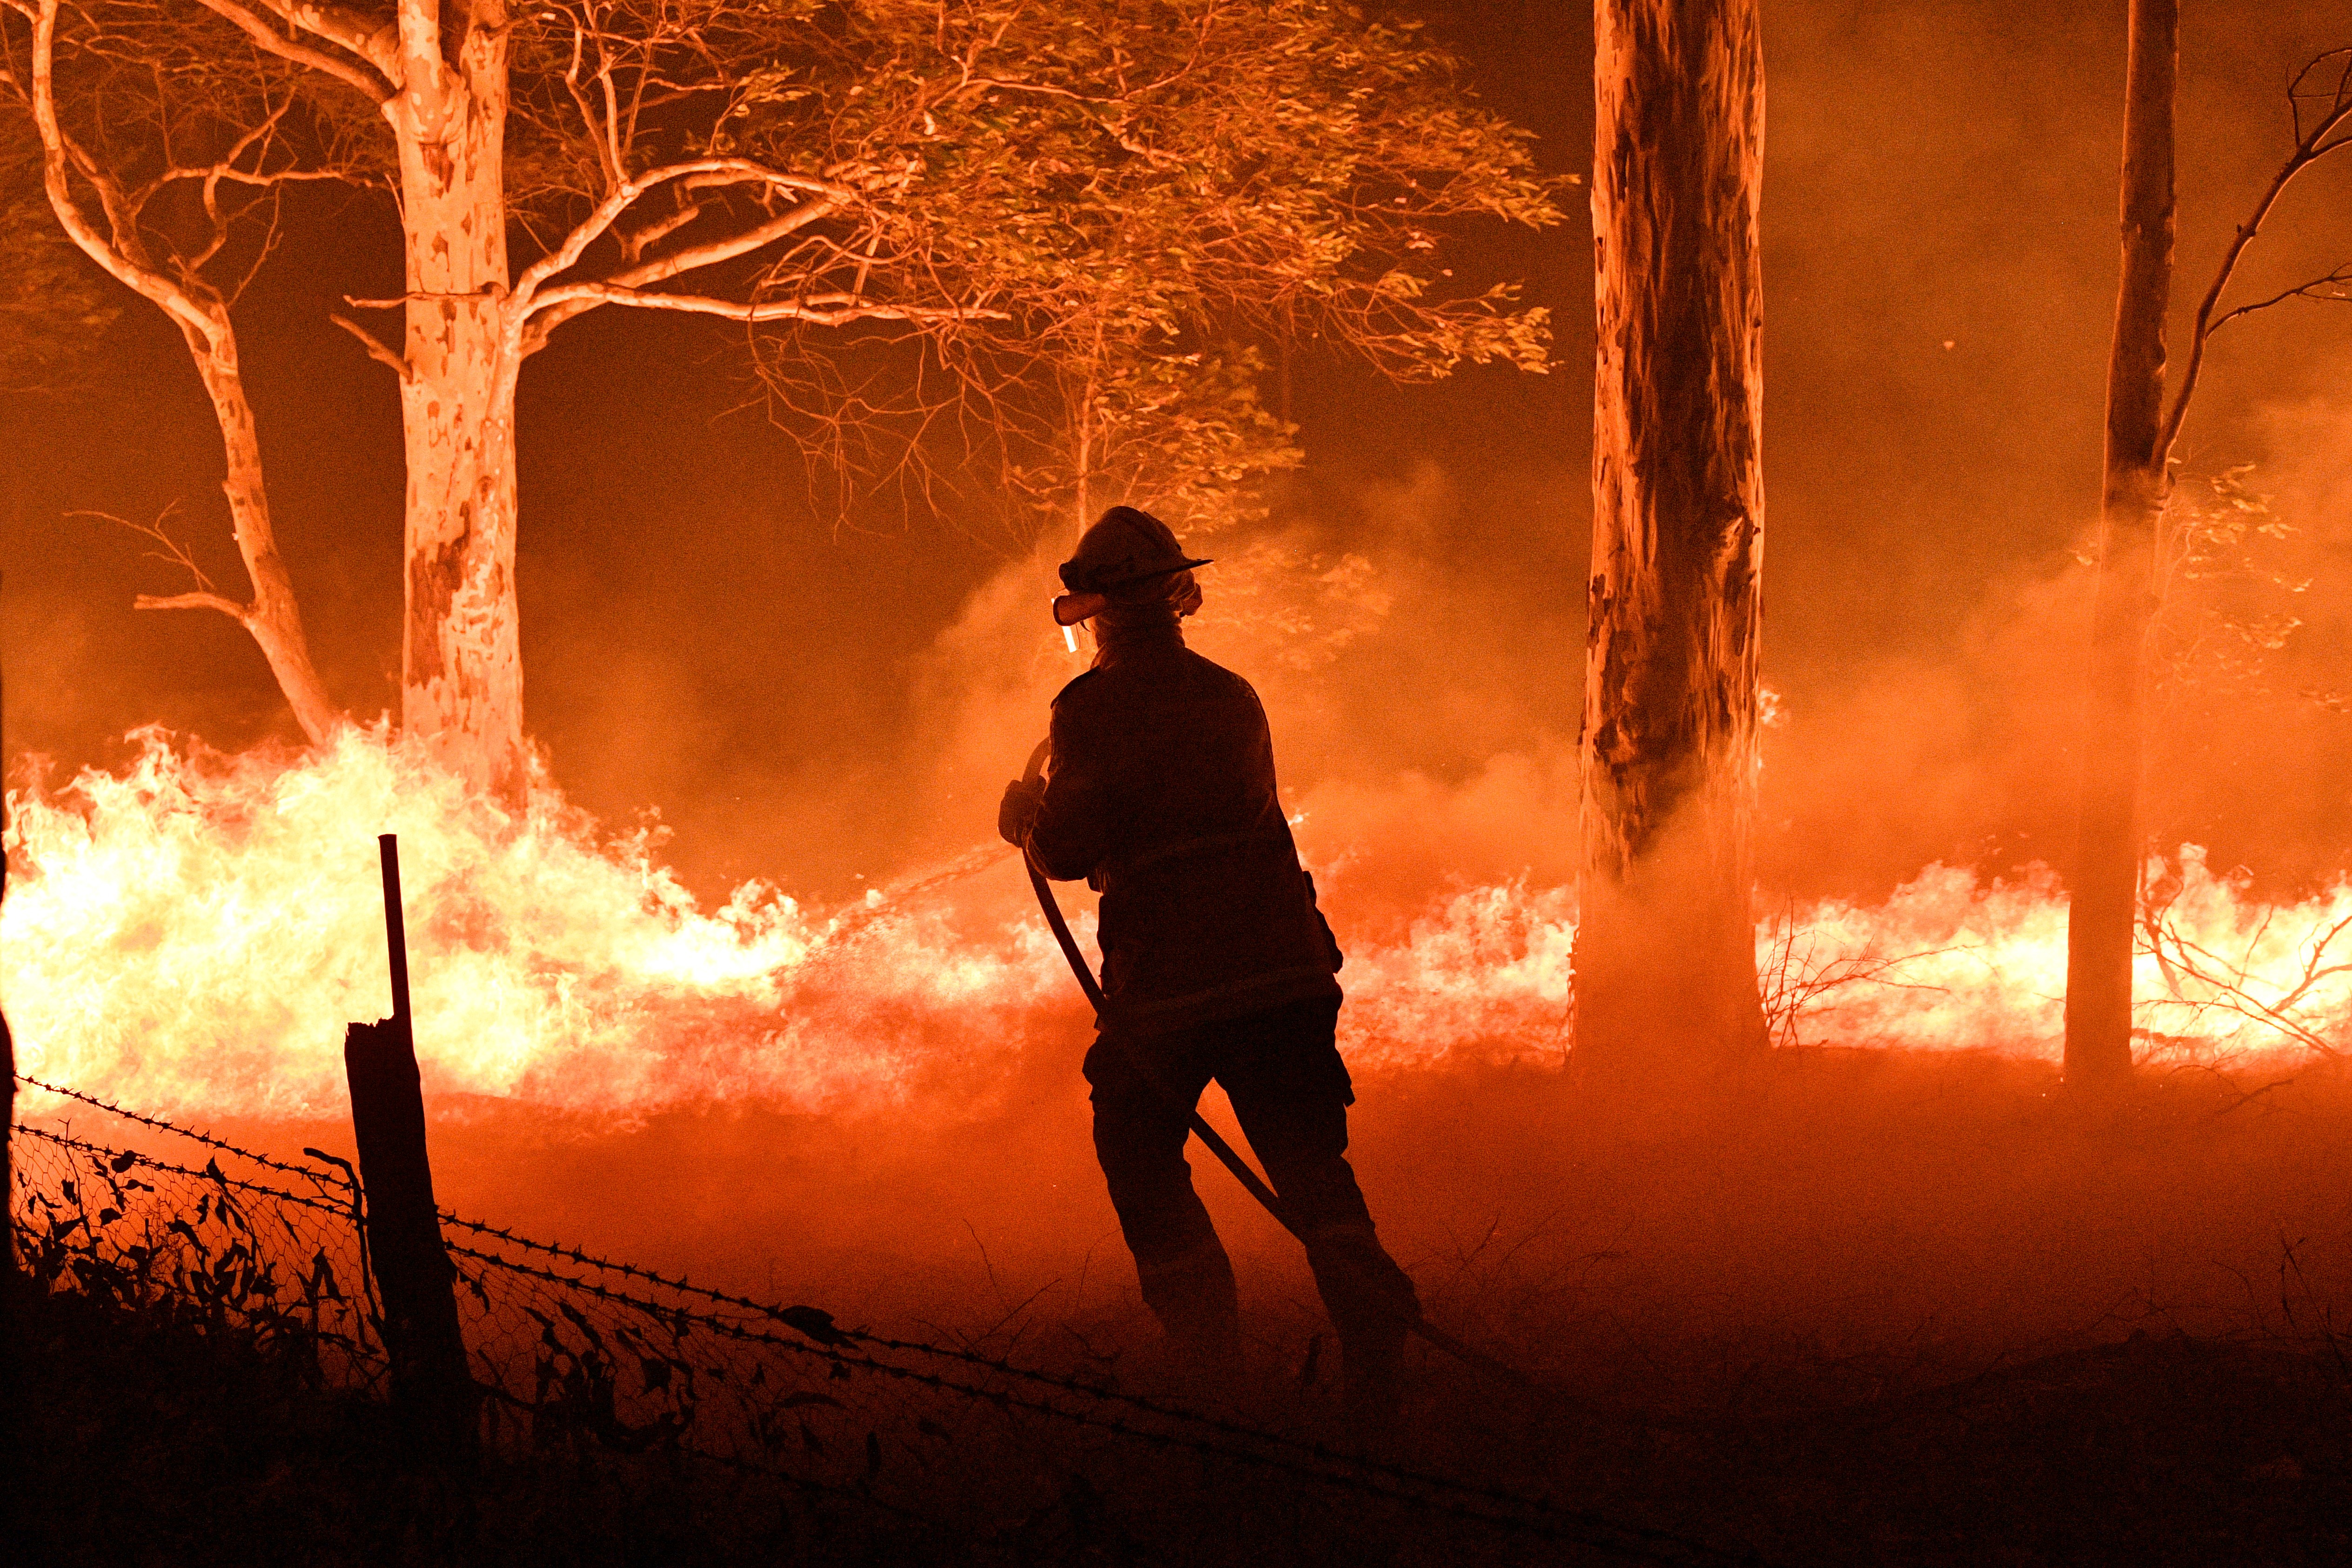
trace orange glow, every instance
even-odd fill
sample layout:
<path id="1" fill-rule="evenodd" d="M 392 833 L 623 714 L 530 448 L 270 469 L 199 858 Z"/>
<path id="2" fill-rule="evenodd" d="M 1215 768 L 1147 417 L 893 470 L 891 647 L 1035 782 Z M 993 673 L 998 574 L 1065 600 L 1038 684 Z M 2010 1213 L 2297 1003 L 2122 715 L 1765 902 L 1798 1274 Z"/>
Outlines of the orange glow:
<path id="1" fill-rule="evenodd" d="M 340 1112 L 341 1024 L 388 1009 L 373 835 L 400 834 L 426 1090 L 623 1115 L 724 1100 L 812 1110 L 900 1104 L 944 1073 L 980 1097 L 1012 1071 L 1027 1039 L 1084 1030 L 1073 985 L 1003 852 L 992 847 L 832 910 L 816 911 L 757 880 L 705 911 L 659 859 L 657 832 L 610 837 L 544 784 L 520 821 L 373 731 L 356 731 L 299 763 L 194 755 L 151 731 L 137 763 L 118 775 L 85 772 L 61 793 L 15 796 L 1 977 L 27 1071 L 152 1107 L 268 1116 Z M 1962 868 L 1932 866 L 1874 907 L 1831 901 L 1793 910 L 1759 931 L 1768 1004 L 1780 1003 L 1783 1043 L 1980 1050 L 2054 1059 L 2061 1034 L 2066 910 L 2050 873 L 1990 882 Z M 1513 882 L 1441 895 L 1387 943 L 1350 942 L 1345 1043 L 1359 1071 L 1408 1070 L 1505 1060 L 1559 1063 L 1570 1041 L 1573 894 Z M 2190 847 L 2153 871 L 2179 950 L 2140 958 L 2141 1022 L 2154 1059 L 2205 1061 L 2332 1041 L 2352 994 L 2316 938 L 2352 914 L 2352 886 L 2341 882 L 2300 906 L 2263 905 Z M 1071 899 L 1081 939 L 1091 948 L 1091 910 Z M 1311 860 L 1347 854 L 1305 832 Z"/>

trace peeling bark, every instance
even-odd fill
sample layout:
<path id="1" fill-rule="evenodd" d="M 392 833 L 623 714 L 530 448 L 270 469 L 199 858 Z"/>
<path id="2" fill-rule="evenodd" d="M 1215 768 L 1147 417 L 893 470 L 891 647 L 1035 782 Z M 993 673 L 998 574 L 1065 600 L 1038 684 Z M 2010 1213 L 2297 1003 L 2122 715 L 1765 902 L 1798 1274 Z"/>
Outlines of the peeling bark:
<path id="1" fill-rule="evenodd" d="M 2174 117 L 2179 24 L 2178 0 L 2131 0 L 2122 186 L 2122 266 L 2107 384 L 2098 580 L 2088 669 L 2076 849 L 2070 887 L 2064 1075 L 2069 1082 L 2115 1082 L 2131 1074 L 2132 965 L 2142 842 L 2137 821 L 2143 753 L 2146 640 L 2156 606 L 2157 534 L 2169 490 L 2165 428 L 2166 333 L 2175 236 Z"/>
<path id="2" fill-rule="evenodd" d="M 499 0 L 439 6 L 431 0 L 402 0 L 399 15 L 402 89 L 383 107 L 398 140 L 407 301 L 402 401 L 406 463 L 402 724 L 439 760 L 479 785 L 516 798 L 527 779 L 515 561 L 517 506 L 513 399 L 522 351 L 505 308 L 509 286 L 502 140 L 509 104 L 506 15 Z"/>
<path id="3" fill-rule="evenodd" d="M 1597 276 L 1593 555 L 1589 597 L 1575 1052 L 1584 1072 L 1634 1079 L 1672 1062 L 1738 1060 L 1766 1045 L 1754 961 L 1749 840 L 1755 767 L 1764 511 L 1760 461 L 1761 292 L 1759 228 L 1764 82 L 1754 0 L 1596 0 L 1596 150 L 1592 192 Z"/>

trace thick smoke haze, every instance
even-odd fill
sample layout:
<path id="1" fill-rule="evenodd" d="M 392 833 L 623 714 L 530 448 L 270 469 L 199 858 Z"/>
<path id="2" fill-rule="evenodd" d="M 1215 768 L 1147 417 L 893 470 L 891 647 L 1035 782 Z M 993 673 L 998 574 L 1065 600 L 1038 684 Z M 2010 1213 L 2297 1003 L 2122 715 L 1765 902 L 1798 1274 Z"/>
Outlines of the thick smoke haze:
<path id="1" fill-rule="evenodd" d="M 1358 1088 L 1349 1158 L 1434 1322 L 1638 1419 L 1625 1454 L 1685 1441 L 1676 1413 L 1842 1405 L 2132 1332 L 2263 1336 L 2352 1281 L 2343 1223 L 2352 1098 L 2335 1068 L 2352 982 L 2312 988 L 2316 1044 L 2141 968 L 2141 1093 L 2116 1104 L 2057 1092 L 2074 760 L 2116 252 L 2124 0 L 1767 0 L 1765 731 L 1758 847 L 1765 984 L 1781 1046 L 1737 1094 L 1627 1110 L 1565 1073 L 1590 501 L 1591 248 L 1580 190 L 1557 230 L 1474 237 L 1460 268 L 1522 280 L 1559 331 L 1551 375 L 1485 369 L 1409 387 L 1300 349 L 1267 387 L 1307 458 L 1268 489 L 1264 520 L 1190 541 L 1214 558 L 1191 640 L 1263 693 L 1298 841 L 1348 954 L 1340 1043 Z M 373 833 L 400 832 L 437 1198 L 458 1213 L 866 1325 L 1053 1357 L 1152 1341 L 1087 1131 L 1088 1014 L 993 823 L 1061 686 L 1081 668 L 1045 615 L 1063 539 L 1017 538 L 971 490 L 876 489 L 837 510 L 725 333 L 605 310 L 569 326 L 522 375 L 520 578 L 529 723 L 556 784 L 522 824 L 371 732 L 280 770 L 300 739 L 249 637 L 215 614 L 136 614 L 132 595 L 183 586 L 137 534 L 77 510 L 171 524 L 236 592 L 215 435 L 180 341 L 135 300 L 68 395 L 0 401 L 0 616 L 10 787 L 95 765 L 115 775 L 20 809 L 5 999 L 26 1068 L 266 1148 L 350 1153 L 341 1030 L 386 1008 Z M 2247 972 L 2295 978 L 2311 932 L 2352 930 L 2352 310 L 2294 302 L 2228 329 L 2183 437 L 2181 495 L 2219 510 L 2216 477 L 2267 500 L 2248 575 L 2189 584 L 2168 613 L 2162 684 L 2149 762 L 2148 831 L 2184 857 L 2179 923 Z M 397 704 L 402 445 L 389 376 L 325 320 L 341 298 L 397 289 L 381 214 L 309 208 L 241 309 L 278 530 L 327 688 L 363 721 Z M 2176 346 L 2226 239 L 2290 144 L 2284 86 L 2305 58 L 2352 40 L 2352 5 L 2234 3 L 2185 18 Z M 1584 172 L 1592 133 L 1590 16 L 1570 0 L 1429 0 L 1379 8 L 1423 17 L 1558 175 Z M 1196 1151 L 1198 1184 L 1234 1253 L 1265 1398 L 1297 1405 L 1326 1328 L 1299 1249 Z M 2352 258 L 2352 160 L 2296 188 L 2239 283 L 2254 299 Z M 2220 614 L 2301 622 L 2257 669 L 2214 675 Z M 1781 1500 L 1859 1554 L 1885 1547 L 1809 1484 Z M 1439 1367 L 1428 1409 L 1490 1415 L 1493 1391 Z M 1803 1452 L 1792 1427 L 1721 1425 L 1749 1458 Z M 1577 1485 L 1618 1486 L 1613 1426 L 1595 1426 Z M 2034 1394 L 2033 1473 L 2096 1469 L 2047 1435 Z M 23 1113 L 137 1140 L 89 1109 L 36 1098 Z M 2010 1483 L 1956 1445 L 1954 1500 Z M 1088 947 L 1092 898 L 1060 890 Z M 226 752 L 131 735 L 157 723 Z M 1679 1484 L 1664 1518 L 1719 1487 Z M 1238 1134 L 1221 1089 L 1202 1113 Z M 2197 1419 L 2168 1383 L 2165 1421 Z"/>
<path id="2" fill-rule="evenodd" d="M 1774 897 L 1876 896 L 1934 860 L 1999 868 L 2063 858 L 2084 545 L 2095 516 L 2102 374 L 2113 297 L 2123 8 L 1937 4 L 1773 5 L 1769 15 L 1767 677 L 1780 707 L 1766 749 L 1762 871 Z M 530 721 L 567 794 L 616 827 L 658 808 L 680 874 L 706 897 L 753 874 L 822 901 L 984 839 L 998 784 L 1020 764 L 1053 689 L 1077 667 L 1043 622 L 1050 563 L 916 501 L 875 497 L 845 519 L 818 502 L 791 435 L 772 427 L 726 336 L 603 314 L 571 329 L 524 376 L 521 570 Z M 1309 462 L 1275 488 L 1265 522 L 1214 541 L 1200 646 L 1230 656 L 1268 695 L 1293 809 L 1379 847 L 1394 875 L 1358 879 L 1360 895 L 1407 905 L 1456 882 L 1570 876 L 1589 487 L 1590 236 L 1574 199 L 1570 225 L 1538 236 L 1480 237 L 1475 259 L 1554 310 L 1559 365 L 1549 378 L 1490 369 L 1409 388 L 1301 353 L 1286 381 Z M 131 595 L 179 585 L 137 536 L 72 510 L 173 521 L 220 579 L 238 580 L 216 486 L 218 449 L 183 349 L 154 311 L 133 300 L 73 396 L 10 402 L 17 459 L 2 473 L 12 766 L 119 761 L 125 731 L 156 721 L 231 750 L 294 733 L 250 640 L 217 616 L 134 614 Z M 2352 357 L 2352 313 L 2294 303 L 2232 326 L 2217 346 L 2183 447 L 2188 481 L 2242 464 L 2297 536 L 2281 544 L 2302 621 L 2259 699 L 2187 705 L 2160 742 L 2153 827 L 2289 887 L 2336 868 L 2347 721 L 2295 693 L 2346 683 L 2349 449 L 2338 389 Z M 243 310 L 279 531 L 327 684 L 357 714 L 380 713 L 396 699 L 399 451 L 392 386 L 324 318 L 341 293 L 383 291 L 381 217 L 348 206 L 328 241 L 280 254 Z M 2318 4 L 2200 12 L 2184 33 L 2179 321 L 2286 142 L 2284 79 L 2308 54 L 2352 37 L 2352 12 Z M 1547 169 L 1580 173 L 1591 139 L 1589 19 L 1571 6 L 1465 1 L 1419 8 L 1488 101 L 1536 130 Z M 2352 254 L 2345 170 L 2321 170 L 2273 218 L 2241 288 L 2265 293 Z"/>

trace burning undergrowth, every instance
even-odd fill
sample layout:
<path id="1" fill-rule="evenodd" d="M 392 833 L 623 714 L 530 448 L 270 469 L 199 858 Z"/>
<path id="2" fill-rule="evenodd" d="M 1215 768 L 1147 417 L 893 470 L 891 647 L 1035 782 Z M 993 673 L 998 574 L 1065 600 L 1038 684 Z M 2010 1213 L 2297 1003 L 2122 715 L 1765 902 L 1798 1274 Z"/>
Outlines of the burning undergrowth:
<path id="1" fill-rule="evenodd" d="M 373 835 L 400 834 L 427 1093 L 492 1097 L 597 1116 L 743 1102 L 797 1111 L 890 1109 L 915 1099 L 978 1110 L 1015 1075 L 1024 1041 L 1044 1026 L 1083 1028 L 1083 1013 L 1007 851 L 986 847 L 838 907 L 816 910 L 759 880 L 706 910 L 663 863 L 658 826 L 614 837 L 543 782 L 520 816 L 472 792 L 374 731 L 352 731 L 309 757 L 221 756 L 150 730 L 129 766 L 12 795 L 11 885 L 0 981 L 30 1071 L 155 1107 L 260 1117 L 331 1114 L 341 1105 L 341 1025 L 387 1009 Z M 1932 866 L 1876 906 L 1832 901 L 1780 910 L 1759 932 L 1766 996 L 1780 1042 L 2054 1056 L 2062 1023 L 2065 903 L 2047 871 L 1990 881 L 1963 868 Z M 1521 882 L 1411 889 L 1414 915 L 1368 932 L 1338 897 L 1331 912 L 1349 952 L 1346 1047 L 1360 1072 L 1561 1060 L 1571 1036 L 1572 894 Z M 2334 1053 L 2352 1002 L 2352 886 L 2340 882 L 2296 906 L 2266 905 L 2190 847 L 2153 872 L 2140 973 L 2146 1051 L 2161 1059 L 2205 1061 L 2252 1052 Z M 1306 854 L 1341 889 L 1381 878 L 1384 847 L 1319 815 L 1300 828 Z M 1085 898 L 1067 899 L 1091 947 Z"/>

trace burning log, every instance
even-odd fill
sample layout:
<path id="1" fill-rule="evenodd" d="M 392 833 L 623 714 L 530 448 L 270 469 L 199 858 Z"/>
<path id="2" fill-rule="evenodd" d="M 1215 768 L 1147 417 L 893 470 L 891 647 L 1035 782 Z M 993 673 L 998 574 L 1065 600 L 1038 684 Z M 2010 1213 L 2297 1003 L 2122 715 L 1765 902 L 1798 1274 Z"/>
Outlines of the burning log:
<path id="1" fill-rule="evenodd" d="M 434 1454 L 467 1454 L 475 1442 L 476 1402 L 454 1296 L 457 1276 L 442 1241 L 427 1152 L 419 1073 L 415 1054 L 395 835 L 384 834 L 380 843 L 394 1013 L 390 1018 L 347 1026 L 345 1062 L 365 1208 L 362 1237 L 383 1302 L 382 1330 L 392 1368 L 393 1394 L 418 1439 Z"/>

